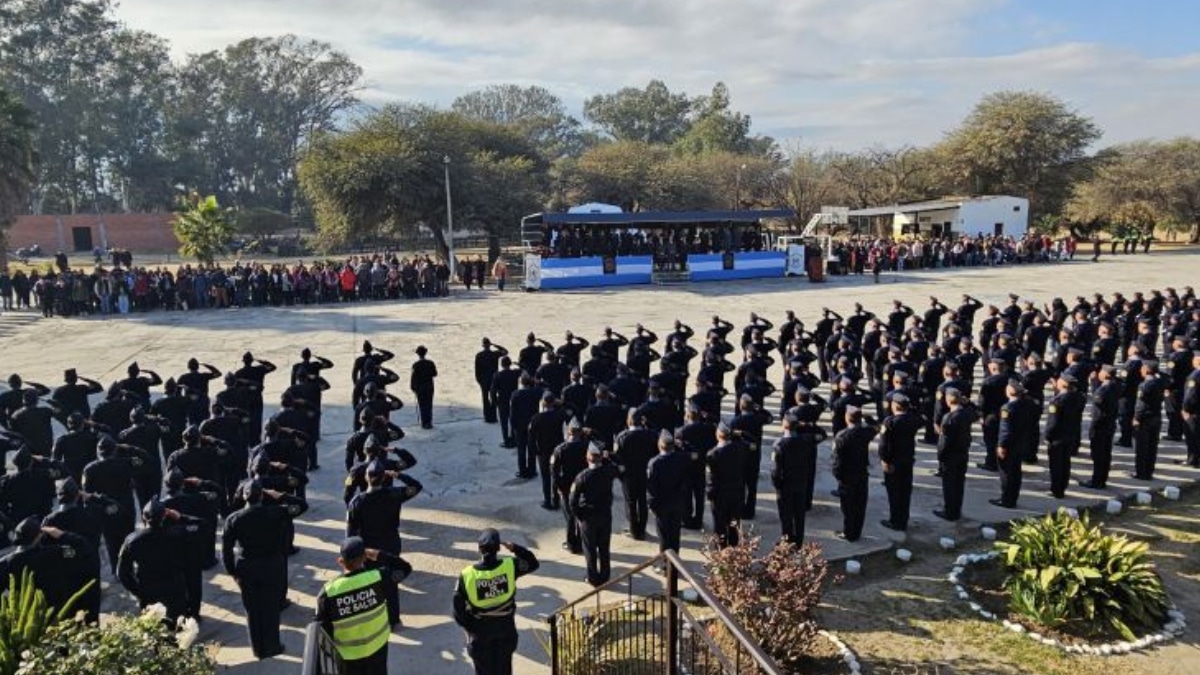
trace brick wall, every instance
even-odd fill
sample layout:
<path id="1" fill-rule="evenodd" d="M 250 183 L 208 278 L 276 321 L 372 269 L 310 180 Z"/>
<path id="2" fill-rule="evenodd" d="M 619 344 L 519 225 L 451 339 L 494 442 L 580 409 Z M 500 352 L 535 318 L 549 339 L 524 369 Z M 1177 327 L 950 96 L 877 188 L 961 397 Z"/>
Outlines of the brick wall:
<path id="1" fill-rule="evenodd" d="M 177 253 L 179 243 L 172 230 L 173 214 L 165 213 L 150 214 L 58 215 L 28 216 L 19 217 L 7 234 L 9 250 L 36 244 L 40 245 L 44 253 L 51 255 L 59 250 L 70 253 L 75 251 L 74 228 L 89 228 L 92 246 L 103 246 L 107 244 L 136 253 Z"/>

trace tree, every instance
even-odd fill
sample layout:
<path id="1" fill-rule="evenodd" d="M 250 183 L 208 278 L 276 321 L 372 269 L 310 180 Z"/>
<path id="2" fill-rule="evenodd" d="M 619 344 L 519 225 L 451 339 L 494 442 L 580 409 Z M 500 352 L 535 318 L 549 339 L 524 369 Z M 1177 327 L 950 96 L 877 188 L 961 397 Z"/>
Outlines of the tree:
<path id="1" fill-rule="evenodd" d="M 202 263 L 211 265 L 217 255 L 226 251 L 232 238 L 234 227 L 226 212 L 221 209 L 215 196 L 201 197 L 195 192 L 188 196 L 184 210 L 176 216 L 173 227 L 175 235 L 181 243 L 180 250 L 181 255 L 195 258 Z"/>
<path id="2" fill-rule="evenodd" d="M 568 114 L 561 99 L 543 87 L 535 86 L 524 87 L 513 84 L 502 84 L 467 93 L 455 99 L 452 105 L 453 111 L 469 118 L 512 128 L 538 149 L 546 160 L 553 161 L 561 157 L 577 156 L 587 147 L 595 142 L 594 137 L 582 131 L 580 122 Z"/>
<path id="3" fill-rule="evenodd" d="M 287 214 L 267 208 L 257 207 L 238 212 L 235 222 L 237 231 L 242 234 L 248 235 L 257 239 L 268 238 L 281 232 L 292 225 L 292 220 Z"/>
<path id="4" fill-rule="evenodd" d="M 950 132 L 938 148 L 941 163 L 946 167 L 950 179 L 962 189 L 976 194 L 1009 193 L 1029 199 L 1032 216 L 1057 212 L 1068 195 L 1071 181 L 1082 168 L 1088 147 L 1102 135 L 1091 119 L 1082 115 L 1052 95 L 1025 91 L 1002 91 L 986 95 L 958 128 Z"/>
<path id="5" fill-rule="evenodd" d="M 1067 208 L 1068 215 L 1076 222 L 1106 224 L 1111 228 L 1132 227 L 1151 233 L 1156 226 L 1188 229 L 1190 243 L 1200 243 L 1200 140 L 1193 138 L 1179 138 L 1169 141 L 1144 141 L 1118 146 L 1101 153 L 1093 177 L 1077 184 Z"/>
<path id="6" fill-rule="evenodd" d="M 30 188 L 36 176 L 36 159 L 33 136 L 35 128 L 31 113 L 15 96 L 0 88 L 0 270 L 7 270 L 7 246 L 5 233 L 15 220 L 16 216 L 25 210 L 29 202 Z"/>
<path id="7" fill-rule="evenodd" d="M 514 228 L 518 218 L 537 209 L 538 179 L 547 169 L 534 148 L 513 129 L 422 106 L 390 105 L 366 117 L 346 132 L 321 135 L 305 152 L 300 163 L 300 182 L 305 195 L 314 206 L 319 229 L 327 245 L 353 241 L 362 237 L 411 232 L 424 225 L 433 233 L 438 251 L 447 257 L 448 247 L 442 227 L 446 221 L 445 158 L 448 158 L 456 227 L 497 233 Z"/>
<path id="8" fill-rule="evenodd" d="M 662 81 L 652 79 L 645 89 L 627 87 L 611 94 L 597 95 L 584 102 L 584 116 L 614 140 L 639 142 L 649 144 L 670 144 L 686 134 L 691 125 L 689 118 L 693 105 L 685 93 L 672 93 Z"/>
<path id="9" fill-rule="evenodd" d="M 724 83 L 718 82 L 714 87 L 710 96 L 698 98 L 691 102 L 695 118 L 685 133 L 675 141 L 675 147 L 684 153 L 697 154 L 717 152 L 762 155 L 773 154 L 775 147 L 774 140 L 768 137 L 750 137 L 751 121 L 750 116 L 730 109 L 730 95 Z"/>

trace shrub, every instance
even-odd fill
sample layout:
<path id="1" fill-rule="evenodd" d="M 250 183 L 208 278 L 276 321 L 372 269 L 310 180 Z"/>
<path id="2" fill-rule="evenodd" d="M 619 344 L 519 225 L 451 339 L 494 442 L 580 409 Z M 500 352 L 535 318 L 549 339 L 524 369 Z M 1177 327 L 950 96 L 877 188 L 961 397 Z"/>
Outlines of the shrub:
<path id="1" fill-rule="evenodd" d="M 783 541 L 764 555 L 760 555 L 761 538 L 743 533 L 737 545 L 719 548 L 711 541 L 705 552 L 709 586 L 716 598 L 730 610 L 751 636 L 782 667 L 796 667 L 819 630 L 814 614 L 820 602 L 829 568 L 819 546 L 809 542 L 800 547 Z"/>
<path id="2" fill-rule="evenodd" d="M 117 673 L 128 675 L 214 675 L 217 665 L 210 654 L 200 647 L 180 646 L 176 633 L 161 620 L 165 612 L 154 612 L 152 607 L 139 616 L 119 615 L 101 626 L 76 620 L 62 622 L 50 628 L 42 640 L 23 655 L 17 675 L 110 675 Z"/>
<path id="3" fill-rule="evenodd" d="M 43 593 L 35 587 L 33 570 L 24 569 L 19 580 L 10 574 L 8 588 L 0 600 L 0 675 L 11 675 L 16 672 L 21 654 L 39 643 L 52 625 L 68 616 L 72 608 L 91 583 L 69 599 L 62 608 L 56 609 L 49 605 Z"/>
<path id="4" fill-rule="evenodd" d="M 1076 628 L 1075 632 L 1087 634 L 1100 627 L 1113 629 L 1128 639 L 1135 639 L 1135 631 L 1157 628 L 1165 619 L 1168 606 L 1165 588 L 1148 555 L 1148 546 L 1122 536 L 1104 534 L 1099 526 L 1090 526 L 1087 515 L 1077 520 L 1062 510 L 1055 514 L 1014 524 L 1009 541 L 997 543 L 1008 575 L 1004 585 L 1010 596 L 1010 610 L 1048 628 Z"/>

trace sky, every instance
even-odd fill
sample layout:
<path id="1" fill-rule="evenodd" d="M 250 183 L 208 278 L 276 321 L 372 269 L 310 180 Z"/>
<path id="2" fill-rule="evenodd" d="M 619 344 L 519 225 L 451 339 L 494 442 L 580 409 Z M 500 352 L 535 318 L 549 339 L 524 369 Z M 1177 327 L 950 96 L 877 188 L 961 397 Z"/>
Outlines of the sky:
<path id="1" fill-rule="evenodd" d="M 247 37 L 292 34 L 328 42 L 351 56 L 364 69 L 363 101 L 411 100 L 448 106 L 457 95 L 494 84 L 540 85 L 558 94 L 577 117 L 587 97 L 661 79 L 673 90 L 703 95 L 719 80 L 729 87 L 734 108 L 752 116 L 754 132 L 773 136 L 785 146 L 843 150 L 930 144 L 957 125 L 983 95 L 1003 88 L 1050 92 L 1095 121 L 1105 133 L 1098 147 L 1140 139 L 1200 134 L 1200 2 L 1185 0 L 665 0 L 120 0 L 116 17 L 132 28 L 150 31 L 169 40 L 175 57 L 218 49 Z"/>

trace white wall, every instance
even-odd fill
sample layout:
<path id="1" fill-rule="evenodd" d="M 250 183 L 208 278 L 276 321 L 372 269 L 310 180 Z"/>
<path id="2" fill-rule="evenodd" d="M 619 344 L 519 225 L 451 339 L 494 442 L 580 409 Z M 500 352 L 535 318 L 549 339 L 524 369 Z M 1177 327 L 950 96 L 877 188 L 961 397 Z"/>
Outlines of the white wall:
<path id="1" fill-rule="evenodd" d="M 994 234 L 996 223 L 1003 223 L 1002 235 L 1020 237 L 1029 230 L 1029 205 L 1027 199 L 1003 196 L 983 200 L 963 202 L 958 219 L 954 227 L 955 231 L 965 236 L 974 236 L 981 233 L 986 236 Z"/>

